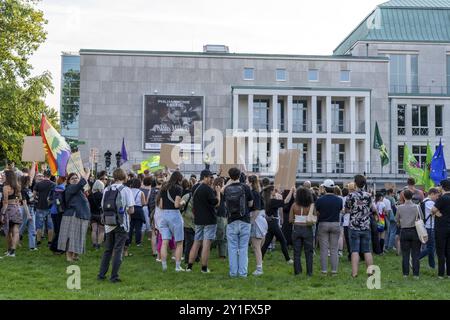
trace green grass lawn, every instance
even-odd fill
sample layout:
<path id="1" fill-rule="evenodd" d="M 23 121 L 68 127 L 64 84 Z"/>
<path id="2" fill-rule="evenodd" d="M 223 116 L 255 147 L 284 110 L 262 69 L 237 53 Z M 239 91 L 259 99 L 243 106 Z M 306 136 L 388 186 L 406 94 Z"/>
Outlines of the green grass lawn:
<path id="1" fill-rule="evenodd" d="M 29 252 L 26 246 L 27 242 L 24 238 L 24 246 L 19 249 L 15 258 L 6 257 L 0 260 L 0 299 L 327 299 L 368 299 L 372 300 L 395 299 L 450 299 L 450 279 L 438 280 L 436 272 L 428 269 L 426 261 L 422 261 L 421 277 L 417 280 L 410 278 L 404 279 L 401 272 L 401 258 L 392 253 L 379 257 L 375 257 L 375 264 L 381 267 L 381 290 L 367 290 L 365 273 L 362 269 L 359 277 L 355 279 L 350 278 L 350 263 L 344 258 L 340 258 L 339 275 L 335 277 L 320 275 L 318 253 L 314 258 L 314 276 L 308 279 L 304 274 L 297 277 L 293 275 L 293 266 L 285 263 L 278 246 L 276 250 L 267 254 L 264 263 L 264 275 L 259 277 L 250 276 L 245 279 L 232 279 L 228 277 L 228 262 L 217 258 L 217 252 L 213 251 L 210 264 L 211 274 L 200 274 L 200 265 L 195 263 L 193 273 L 175 273 L 173 260 L 169 262 L 169 269 L 165 274 L 161 270 L 161 266 L 151 255 L 149 243 L 145 242 L 144 247 L 133 247 L 129 250 L 135 255 L 124 259 L 120 272 L 123 283 L 113 284 L 108 281 L 99 282 L 96 278 L 101 257 L 102 250 L 96 251 L 89 246 L 88 252 L 82 256 L 78 264 L 81 270 L 81 290 L 69 290 L 66 286 L 67 277 L 66 270 L 68 264 L 63 256 L 54 256 L 46 247 L 41 247 L 39 251 Z M 255 267 L 254 256 L 250 253 L 249 262 L 249 273 L 253 272 Z M 2 236 L 0 244 L 3 254 L 5 246 L 5 240 Z"/>

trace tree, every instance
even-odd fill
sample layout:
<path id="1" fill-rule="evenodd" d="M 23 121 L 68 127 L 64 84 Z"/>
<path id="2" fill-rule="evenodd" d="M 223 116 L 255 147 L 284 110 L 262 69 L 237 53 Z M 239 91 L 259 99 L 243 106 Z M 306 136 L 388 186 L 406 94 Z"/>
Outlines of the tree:
<path id="1" fill-rule="evenodd" d="M 53 87 L 51 83 L 51 75 L 48 71 L 36 76 L 31 76 L 32 65 L 28 62 L 32 55 L 46 39 L 46 32 L 43 25 L 47 24 L 42 11 L 36 9 L 35 5 L 40 1 L 34 0 L 0 0 L 0 138 L 0 162 L 8 159 L 20 164 L 23 137 L 31 134 L 33 125 L 38 136 L 39 133 L 41 113 L 45 113 L 55 128 L 59 128 L 57 112 L 45 104 L 44 99 L 49 92 L 53 92 Z"/>

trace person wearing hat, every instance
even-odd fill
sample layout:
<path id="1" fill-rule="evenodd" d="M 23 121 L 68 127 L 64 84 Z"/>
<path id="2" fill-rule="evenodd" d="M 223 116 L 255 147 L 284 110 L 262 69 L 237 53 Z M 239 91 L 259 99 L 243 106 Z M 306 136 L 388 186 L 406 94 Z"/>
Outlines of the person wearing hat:
<path id="1" fill-rule="evenodd" d="M 206 169 L 201 172 L 200 178 L 201 182 L 196 187 L 193 191 L 192 199 L 193 203 L 193 207 L 195 230 L 194 243 L 190 252 L 188 266 L 186 271 L 192 271 L 192 267 L 201 244 L 202 244 L 201 262 L 202 266 L 201 273 L 209 273 L 208 264 L 211 242 L 215 240 L 217 227 L 216 210 L 220 203 L 221 191 L 221 186 L 216 186 L 213 190 L 212 185 L 214 177 L 213 173 L 210 170 Z"/>
<path id="2" fill-rule="evenodd" d="M 336 275 L 338 271 L 338 245 L 340 233 L 340 214 L 343 208 L 343 202 L 341 198 L 335 195 L 334 190 L 335 186 L 334 181 L 327 179 L 322 185 L 326 193 L 316 201 L 316 208 L 318 215 L 318 221 L 319 225 L 318 230 L 318 237 L 320 248 L 320 258 L 322 274 L 328 274 L 328 252 L 330 253 L 331 261 L 331 274 Z"/>

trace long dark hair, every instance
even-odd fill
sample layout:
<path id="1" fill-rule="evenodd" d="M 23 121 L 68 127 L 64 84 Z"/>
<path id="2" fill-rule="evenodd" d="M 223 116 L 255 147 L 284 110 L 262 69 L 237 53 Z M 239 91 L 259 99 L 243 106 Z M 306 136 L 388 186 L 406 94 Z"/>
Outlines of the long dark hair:
<path id="1" fill-rule="evenodd" d="M 161 186 L 161 191 L 167 191 L 171 189 L 176 185 L 180 185 L 180 184 L 183 179 L 183 175 L 178 171 L 174 171 L 176 172 L 173 172 L 168 182 L 164 183 L 162 187 Z"/>
<path id="2" fill-rule="evenodd" d="M 271 196 L 272 191 L 273 193 L 274 187 L 275 186 L 271 185 L 266 187 L 265 187 L 262 192 L 262 197 L 264 202 L 264 206 L 267 213 L 268 212 L 270 208 Z"/>
<path id="3" fill-rule="evenodd" d="M 295 203 L 299 206 L 306 208 L 310 206 L 313 202 L 313 198 L 312 193 L 309 189 L 303 187 L 299 187 L 296 192 Z"/>
<path id="4" fill-rule="evenodd" d="M 259 180 L 257 176 L 256 175 L 252 175 L 248 177 L 248 180 L 251 185 L 252 190 L 257 191 L 255 192 L 260 192 L 261 188 Z"/>
<path id="5" fill-rule="evenodd" d="M 4 171 L 5 177 L 5 181 L 4 185 L 8 185 L 10 187 L 14 190 L 14 193 L 19 194 L 21 189 L 20 188 L 17 177 L 14 171 L 10 170 L 6 170 Z"/>

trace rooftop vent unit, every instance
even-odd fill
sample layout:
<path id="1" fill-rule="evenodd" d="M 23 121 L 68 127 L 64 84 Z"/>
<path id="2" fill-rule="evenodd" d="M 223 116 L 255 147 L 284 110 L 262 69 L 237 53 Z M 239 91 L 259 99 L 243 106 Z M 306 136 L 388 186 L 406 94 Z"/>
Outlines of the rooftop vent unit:
<path id="1" fill-rule="evenodd" d="M 229 53 L 229 49 L 228 46 L 222 45 L 212 45 L 208 44 L 203 46 L 203 52 L 206 53 Z"/>

